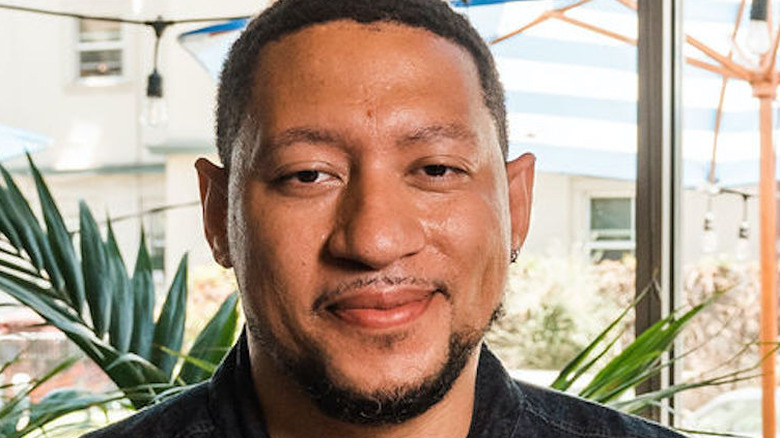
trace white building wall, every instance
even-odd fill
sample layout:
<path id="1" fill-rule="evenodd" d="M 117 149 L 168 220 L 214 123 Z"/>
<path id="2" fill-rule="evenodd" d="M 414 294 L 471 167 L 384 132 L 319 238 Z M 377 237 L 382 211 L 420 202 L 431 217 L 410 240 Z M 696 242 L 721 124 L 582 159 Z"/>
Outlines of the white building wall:
<path id="1" fill-rule="evenodd" d="M 573 242 L 571 220 L 572 216 L 571 189 L 570 177 L 565 175 L 537 173 L 535 179 L 535 184 L 529 233 L 523 249 L 523 253 L 542 254 L 550 253 L 557 254 L 568 252 Z"/>
<path id="2" fill-rule="evenodd" d="M 77 20 L 0 9 L 0 124 L 24 129 L 49 136 L 53 141 L 49 147 L 32 155 L 44 172 L 68 223 L 76 227 L 78 220 L 78 199 L 86 199 L 98 218 L 136 215 L 148 209 L 197 199 L 197 185 L 191 165 L 173 156 L 170 163 L 173 176 L 167 180 L 164 172 L 167 156 L 150 150 L 151 143 L 173 144 L 186 150 L 213 150 L 214 111 L 216 83 L 175 38 L 183 32 L 208 25 L 204 23 L 173 25 L 166 30 L 161 41 L 159 66 L 163 79 L 164 93 L 168 106 L 169 121 L 162 137 L 139 124 L 145 98 L 147 77 L 151 71 L 154 42 L 153 30 L 147 26 L 124 25 L 124 78 L 108 85 L 88 85 L 77 80 Z M 255 13 L 267 3 L 263 0 L 235 0 L 226 3 L 207 0 L 190 0 L 184 3 L 170 0 L 29 0 L 12 2 L 27 7 L 86 14 L 150 20 L 160 15 L 167 19 L 244 16 Z M 193 264 L 206 261 L 203 248 L 192 244 L 203 240 L 197 209 L 191 207 L 168 212 L 166 266 L 171 271 L 184 251 L 192 251 Z M 141 219 L 135 218 L 116 223 L 115 229 L 123 253 L 128 260 L 135 260 Z M 2 163 L 25 180 L 26 160 L 16 159 Z M 35 199 L 34 191 L 27 191 L 31 198 Z"/>
<path id="3" fill-rule="evenodd" d="M 586 258 L 589 227 L 589 201 L 591 197 L 633 197 L 635 189 L 634 182 L 537 172 L 530 230 L 523 252 L 527 254 L 561 256 L 581 254 Z M 725 193 L 715 196 L 712 201 L 712 210 L 715 218 L 714 229 L 717 236 L 717 247 L 713 253 L 705 253 L 703 249 L 704 217 L 707 207 L 707 193 L 694 188 L 685 188 L 682 194 L 682 206 L 679 243 L 683 265 L 695 263 L 701 259 L 711 257 L 736 260 L 737 254 L 739 226 L 743 219 L 743 201 L 741 196 Z M 759 247 L 758 232 L 759 216 L 757 198 L 750 198 L 747 204 L 748 208 L 749 237 L 746 249 L 747 260 L 757 260 Z M 750 193 L 756 193 L 756 187 L 738 189 Z"/>

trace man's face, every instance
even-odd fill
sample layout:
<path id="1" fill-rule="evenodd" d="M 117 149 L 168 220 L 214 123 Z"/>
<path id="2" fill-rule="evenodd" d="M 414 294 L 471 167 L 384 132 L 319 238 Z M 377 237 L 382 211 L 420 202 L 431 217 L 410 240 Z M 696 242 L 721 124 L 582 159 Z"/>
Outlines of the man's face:
<path id="1" fill-rule="evenodd" d="M 249 325 L 251 349 L 272 356 L 279 366 L 290 366 L 290 361 L 320 365 L 333 385 L 360 394 L 392 394 L 416 388 L 442 373 L 451 357 L 453 340 L 468 343 L 467 360 L 473 364 L 476 353 L 472 353 L 501 298 L 512 245 L 520 246 L 527 226 L 532 159 L 510 166 L 509 187 L 523 185 L 524 197 L 510 206 L 506 168 L 498 143 L 496 129 L 484 102 L 475 64 L 464 48 L 424 30 L 387 23 L 363 25 L 346 20 L 306 28 L 266 46 L 262 52 L 249 113 L 257 131 L 233 155 L 226 232 L 209 230 L 209 205 L 205 204 L 209 237 L 218 260 L 234 265 Z"/>

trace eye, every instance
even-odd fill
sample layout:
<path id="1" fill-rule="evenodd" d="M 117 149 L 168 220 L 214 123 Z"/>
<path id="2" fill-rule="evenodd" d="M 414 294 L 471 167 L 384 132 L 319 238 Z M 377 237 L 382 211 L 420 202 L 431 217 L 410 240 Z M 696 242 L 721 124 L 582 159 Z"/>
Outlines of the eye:
<path id="1" fill-rule="evenodd" d="M 317 181 L 321 176 L 321 172 L 314 170 L 305 170 L 297 172 L 290 176 L 290 179 L 295 179 L 299 182 L 304 183 L 313 183 Z"/>
<path id="2" fill-rule="evenodd" d="M 295 184 L 308 185 L 326 182 L 335 178 L 334 176 L 326 172 L 310 169 L 288 173 L 282 176 L 277 179 L 277 183 L 284 184 Z"/>
<path id="3" fill-rule="evenodd" d="M 423 167 L 423 171 L 427 176 L 436 177 L 441 177 L 445 175 L 450 168 L 444 165 L 437 164 L 435 165 L 427 165 Z"/>
<path id="4" fill-rule="evenodd" d="M 437 191 L 446 191 L 460 188 L 470 180 L 470 172 L 460 165 L 456 166 L 449 163 L 436 162 L 432 163 L 421 163 L 421 165 L 413 167 L 410 181 L 421 189 Z"/>
<path id="5" fill-rule="evenodd" d="M 422 166 L 421 171 L 426 177 L 437 178 L 435 179 L 450 178 L 456 177 L 466 173 L 466 171 L 460 168 L 446 165 L 444 164 L 431 164 Z"/>

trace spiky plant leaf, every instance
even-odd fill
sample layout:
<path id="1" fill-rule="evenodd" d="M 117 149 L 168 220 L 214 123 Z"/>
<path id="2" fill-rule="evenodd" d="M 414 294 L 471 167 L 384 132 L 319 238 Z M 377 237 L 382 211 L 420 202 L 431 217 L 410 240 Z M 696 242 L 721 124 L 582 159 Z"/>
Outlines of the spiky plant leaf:
<path id="1" fill-rule="evenodd" d="M 160 368 L 167 376 L 171 376 L 172 371 L 177 360 L 176 356 L 167 353 L 160 347 L 165 347 L 173 351 L 179 351 L 182 344 L 185 324 L 187 289 L 187 258 L 185 254 L 180 263 L 173 281 L 170 287 L 164 304 L 159 317 L 155 326 L 152 356 L 152 362 Z"/>
<path id="2" fill-rule="evenodd" d="M 56 291 L 60 292 L 64 290 L 64 281 L 50 246 L 39 223 L 26 199 L 21 192 L 8 171 L 0 165 L 0 170 L 6 185 L 7 198 L 10 202 L 8 212 L 12 222 L 18 230 L 27 252 L 30 256 L 34 266 L 38 269 L 44 269 Z M 65 295 L 66 299 L 71 299 Z"/>
<path id="3" fill-rule="evenodd" d="M 132 291 L 132 285 L 126 271 L 125 265 L 116 241 L 115 234 L 109 220 L 106 245 L 106 252 L 109 271 L 109 275 L 112 279 L 113 291 L 111 317 L 109 332 L 112 345 L 122 353 L 129 352 L 133 329 L 133 309 L 134 303 Z"/>
<path id="4" fill-rule="evenodd" d="M 79 205 L 80 209 L 80 236 L 83 278 L 85 283 L 85 294 L 95 333 L 99 338 L 103 337 L 109 328 L 112 308 L 112 278 L 109 274 L 110 268 L 105 246 L 102 240 L 99 228 L 91 212 L 82 200 Z"/>
<path id="5" fill-rule="evenodd" d="M 18 233 L 11 219 L 10 214 L 9 207 L 4 208 L 0 208 L 0 234 L 4 235 L 12 246 L 17 249 L 24 246 Z M 10 206 L 11 202 L 4 187 L 0 186 L 0 205 Z"/>
<path id="6" fill-rule="evenodd" d="M 133 310 L 134 317 L 133 326 L 133 333 L 130 350 L 147 359 L 151 360 L 152 346 L 155 325 L 153 316 L 155 304 L 155 297 L 151 261 L 146 246 L 145 234 L 142 228 L 140 242 L 132 282 L 134 303 Z"/>
<path id="7" fill-rule="evenodd" d="M 213 368 L 205 367 L 197 362 L 189 359 L 193 359 L 207 363 L 215 367 L 219 363 L 233 344 L 238 322 L 238 296 L 235 292 L 227 297 L 213 317 L 199 334 L 188 354 L 179 376 L 181 380 L 187 383 L 197 383 L 206 379 L 214 372 Z"/>
<path id="8" fill-rule="evenodd" d="M 48 240 L 57 264 L 61 269 L 64 282 L 64 287 L 77 313 L 81 314 L 85 298 L 83 274 L 72 241 L 71 236 L 68 232 L 61 214 L 52 196 L 48 187 L 29 154 L 27 156 L 30 168 L 35 182 L 47 232 Z"/>

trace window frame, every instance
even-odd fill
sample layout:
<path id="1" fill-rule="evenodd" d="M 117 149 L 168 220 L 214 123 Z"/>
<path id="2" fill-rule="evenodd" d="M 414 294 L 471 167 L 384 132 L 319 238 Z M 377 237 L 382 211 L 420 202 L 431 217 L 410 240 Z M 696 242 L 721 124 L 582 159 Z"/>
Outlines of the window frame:
<path id="1" fill-rule="evenodd" d="M 128 48 L 127 35 L 127 30 L 124 24 L 118 22 L 120 39 L 113 41 L 81 41 L 81 33 L 80 24 L 84 19 L 75 20 L 74 29 L 74 59 L 73 68 L 74 82 L 81 85 L 92 86 L 108 86 L 123 83 L 128 80 L 127 71 L 128 65 L 127 52 Z M 91 52 L 112 51 L 115 50 L 120 50 L 121 73 L 117 75 L 93 76 L 82 76 L 81 69 L 82 64 L 81 55 L 85 52 Z"/>
<path id="2" fill-rule="evenodd" d="M 593 261 L 593 250 L 599 250 L 622 251 L 636 253 L 636 198 L 633 193 L 616 191 L 607 192 L 597 191 L 587 193 L 585 226 L 586 228 L 585 233 L 586 237 L 584 245 L 589 258 Z M 629 199 L 630 226 L 626 229 L 630 231 L 630 238 L 618 240 L 604 240 L 600 241 L 593 238 L 593 229 L 591 225 L 592 215 L 592 202 L 597 199 Z"/>

